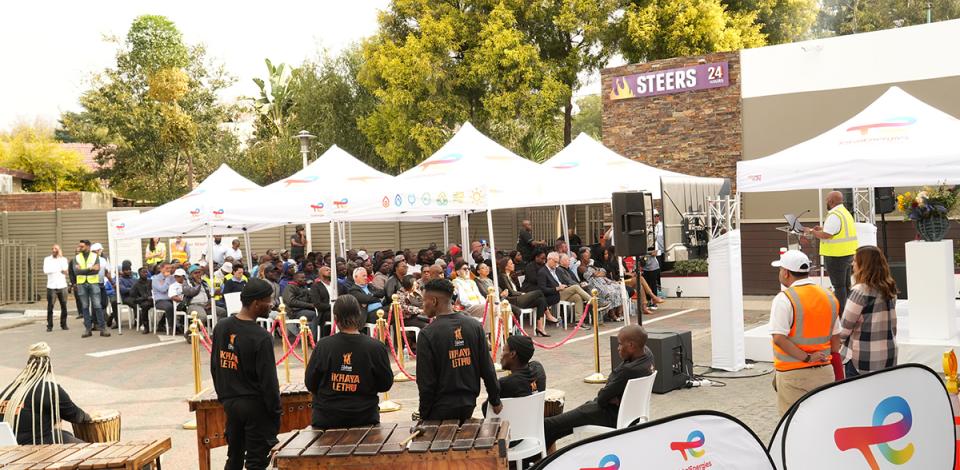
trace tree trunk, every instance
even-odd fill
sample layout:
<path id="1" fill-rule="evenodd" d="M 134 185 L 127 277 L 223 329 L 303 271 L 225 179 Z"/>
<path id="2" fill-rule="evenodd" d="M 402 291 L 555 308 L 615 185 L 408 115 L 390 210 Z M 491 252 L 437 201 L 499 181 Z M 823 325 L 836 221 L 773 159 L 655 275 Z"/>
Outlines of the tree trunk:
<path id="1" fill-rule="evenodd" d="M 194 177 L 194 170 L 192 154 L 188 152 L 188 159 L 187 163 L 188 169 L 188 178 L 189 190 L 191 191 L 195 188 Z"/>
<path id="2" fill-rule="evenodd" d="M 572 100 L 572 92 L 564 106 L 564 113 L 563 136 L 563 143 L 564 147 L 570 144 L 572 137 L 571 135 L 572 131 L 572 109 L 573 105 Z"/>

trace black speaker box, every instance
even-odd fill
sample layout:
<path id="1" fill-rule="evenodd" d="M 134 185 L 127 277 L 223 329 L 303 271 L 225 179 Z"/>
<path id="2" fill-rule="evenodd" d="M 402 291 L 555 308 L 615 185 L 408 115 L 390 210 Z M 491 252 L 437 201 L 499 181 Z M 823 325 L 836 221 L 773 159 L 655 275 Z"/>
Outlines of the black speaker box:
<path id="1" fill-rule="evenodd" d="M 653 393 L 663 394 L 684 387 L 688 379 L 693 366 L 692 355 L 692 339 L 690 331 L 657 332 L 648 330 L 647 347 L 653 352 L 655 368 L 658 372 L 653 387 Z M 618 341 L 616 336 L 610 336 L 612 370 L 622 363 L 617 351 Z"/>
<path id="2" fill-rule="evenodd" d="M 879 187 L 875 189 L 875 210 L 877 214 L 887 214 L 893 212 L 896 208 L 896 201 L 895 192 L 893 187 Z"/>
<path id="3" fill-rule="evenodd" d="M 907 293 L 906 270 L 905 262 L 890 262 L 889 265 L 890 271 L 898 290 L 898 299 L 907 299 Z"/>
<path id="4" fill-rule="evenodd" d="M 642 256 L 647 254 L 649 242 L 647 238 L 647 209 L 645 200 L 649 198 L 649 193 L 638 191 L 629 191 L 627 192 L 616 192 L 612 194 L 612 203 L 613 233 L 617 255 L 622 257 L 631 256 Z"/>

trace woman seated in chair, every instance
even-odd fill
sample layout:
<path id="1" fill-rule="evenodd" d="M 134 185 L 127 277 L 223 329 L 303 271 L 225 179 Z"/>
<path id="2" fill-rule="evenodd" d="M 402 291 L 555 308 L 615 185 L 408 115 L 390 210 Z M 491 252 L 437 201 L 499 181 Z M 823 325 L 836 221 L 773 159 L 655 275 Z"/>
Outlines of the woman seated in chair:
<path id="1" fill-rule="evenodd" d="M 405 275 L 400 279 L 401 290 L 397 292 L 398 300 L 403 318 L 404 326 L 422 328 L 426 327 L 428 323 L 423 316 L 423 300 L 421 292 L 417 288 L 417 283 L 413 275 Z M 416 353 L 416 338 L 413 332 L 408 332 L 407 337 L 408 343 L 413 353 Z"/>
<path id="2" fill-rule="evenodd" d="M 589 285 L 590 289 L 597 289 L 600 303 L 606 303 L 610 306 L 605 317 L 611 321 L 622 321 L 622 299 L 620 289 L 620 284 L 608 277 L 605 269 L 594 267 L 591 263 L 590 249 L 585 247 L 580 250 L 579 254 L 581 263 L 578 267 L 578 273 Z M 577 316 L 583 312 L 576 312 Z"/>
<path id="3" fill-rule="evenodd" d="M 32 345 L 29 350 L 29 356 L 26 368 L 0 393 L 0 416 L 4 422 L 10 424 L 19 445 L 59 444 L 80 443 L 84 442 L 72 434 L 61 429 L 61 419 L 73 423 L 82 423 L 91 421 L 91 417 L 71 401 L 69 396 L 56 382 L 53 374 L 49 355 L 50 349 L 47 343 L 41 342 Z"/>
<path id="4" fill-rule="evenodd" d="M 522 309 L 532 308 L 536 310 L 536 316 L 537 320 L 535 334 L 539 336 L 549 336 L 544 332 L 544 328 L 547 317 L 546 313 L 548 308 L 543 291 L 539 290 L 535 290 L 525 293 L 520 292 L 518 287 L 519 283 L 516 278 L 514 261 L 509 258 L 501 258 L 498 263 L 499 275 L 499 279 L 502 290 L 500 297 L 507 300 L 510 303 L 512 312 L 519 318 L 521 308 Z"/>

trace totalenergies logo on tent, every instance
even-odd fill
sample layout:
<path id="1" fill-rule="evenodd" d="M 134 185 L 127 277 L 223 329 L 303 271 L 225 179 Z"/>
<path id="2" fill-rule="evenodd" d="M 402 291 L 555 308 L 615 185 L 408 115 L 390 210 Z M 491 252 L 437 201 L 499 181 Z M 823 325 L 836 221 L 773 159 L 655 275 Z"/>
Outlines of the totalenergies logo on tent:
<path id="1" fill-rule="evenodd" d="M 705 450 L 701 450 L 705 443 L 705 437 L 703 432 L 699 430 L 695 430 L 689 433 L 686 441 L 671 442 L 669 448 L 674 451 L 678 451 L 681 455 L 684 461 L 688 460 L 688 454 L 694 458 L 702 458 L 705 454 Z"/>
<path id="2" fill-rule="evenodd" d="M 348 207 L 349 202 L 348 198 L 341 198 L 343 199 L 333 201 L 333 204 L 336 210 L 344 210 Z"/>
<path id="3" fill-rule="evenodd" d="M 423 171 L 424 171 L 433 166 L 440 165 L 451 164 L 463 158 L 463 155 L 459 153 L 452 153 L 433 160 L 429 160 L 425 161 L 418 165 Z"/>
<path id="4" fill-rule="evenodd" d="M 575 168 L 579 166 L 579 162 L 572 161 L 570 162 L 561 162 L 553 165 L 552 168 L 562 170 L 571 169 Z"/>
<path id="5" fill-rule="evenodd" d="M 874 410 L 871 426 L 838 428 L 834 434 L 834 439 L 838 449 L 842 451 L 853 449 L 860 451 L 872 470 L 879 470 L 880 467 L 870 447 L 875 444 L 878 450 L 889 463 L 896 465 L 903 465 L 911 459 L 915 450 L 913 443 L 909 443 L 901 449 L 894 449 L 888 443 L 905 437 L 909 432 L 912 426 L 912 413 L 908 402 L 900 396 L 891 396 L 880 402 Z M 884 425 L 886 418 L 894 414 L 900 414 L 901 420 Z"/>
<path id="6" fill-rule="evenodd" d="M 314 215 L 317 215 L 322 214 L 325 206 L 323 202 L 316 202 L 318 203 L 310 204 L 309 207 Z"/>
<path id="7" fill-rule="evenodd" d="M 854 126 L 847 128 L 847 132 L 859 132 L 860 136 L 865 136 L 869 134 L 874 130 L 893 129 L 899 128 L 912 125 L 916 123 L 918 119 L 911 117 L 896 117 L 880 122 Z"/>
<path id="8" fill-rule="evenodd" d="M 220 209 L 214 210 L 213 209 L 212 214 L 215 220 L 222 220 L 224 216 L 224 209 Z"/>
<path id="9" fill-rule="evenodd" d="M 620 466 L 620 460 L 618 456 L 614 454 L 607 454 L 601 459 L 596 467 L 581 467 L 580 470 L 618 470 Z"/>
<path id="10" fill-rule="evenodd" d="M 115 225 L 115 229 L 118 231 L 122 231 L 125 229 L 126 225 L 125 223 L 122 223 Z"/>
<path id="11" fill-rule="evenodd" d="M 201 214 L 201 212 L 199 208 L 195 208 L 195 209 L 189 211 L 190 214 L 192 218 L 199 218 Z"/>
<path id="12" fill-rule="evenodd" d="M 317 180 L 319 176 L 310 176 L 302 178 L 289 178 L 283 181 L 286 188 L 292 185 L 299 184 L 307 184 Z"/>

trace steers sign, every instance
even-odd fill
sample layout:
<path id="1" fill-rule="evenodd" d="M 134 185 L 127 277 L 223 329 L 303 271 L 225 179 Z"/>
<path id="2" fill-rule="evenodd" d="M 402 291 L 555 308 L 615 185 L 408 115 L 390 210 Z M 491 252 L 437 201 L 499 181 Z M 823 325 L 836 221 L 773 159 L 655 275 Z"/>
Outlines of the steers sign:
<path id="1" fill-rule="evenodd" d="M 729 85 L 728 62 L 719 62 L 666 70 L 622 76 L 613 78 L 609 94 L 610 100 L 617 100 L 680 93 L 690 91 L 724 87 Z"/>

